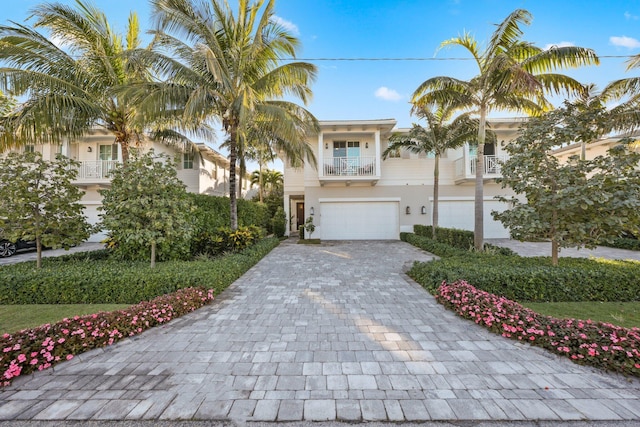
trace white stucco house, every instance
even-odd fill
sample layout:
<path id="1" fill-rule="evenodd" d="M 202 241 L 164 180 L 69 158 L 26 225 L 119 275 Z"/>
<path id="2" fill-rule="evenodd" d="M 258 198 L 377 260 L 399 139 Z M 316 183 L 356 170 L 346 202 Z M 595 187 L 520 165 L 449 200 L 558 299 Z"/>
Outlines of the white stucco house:
<path id="1" fill-rule="evenodd" d="M 297 232 L 307 217 L 313 217 L 316 228 L 313 236 L 326 240 L 373 240 L 398 239 L 401 231 L 413 231 L 413 224 L 431 225 L 434 160 L 431 156 L 402 152 L 383 161 L 382 154 L 388 146 L 389 137 L 395 132 L 408 132 L 408 129 L 397 129 L 395 119 L 372 120 L 320 121 L 320 132 L 306 138 L 316 157 L 317 165 L 306 163 L 303 167 L 295 168 L 284 158 L 284 205 L 287 217 L 291 219 L 287 233 Z M 470 230 L 474 228 L 474 188 L 476 160 L 474 146 L 466 145 L 462 148 L 448 151 L 440 161 L 439 226 Z M 484 178 L 485 238 L 509 238 L 509 233 L 500 222 L 494 221 L 490 214 L 492 210 L 503 210 L 505 206 L 493 198 L 497 195 L 512 195 L 510 191 L 495 183 L 495 178 L 500 176 L 500 160 L 507 158 L 503 147 L 516 137 L 517 132 L 524 119 L 511 118 L 490 120 L 492 129 L 496 132 L 498 143 L 485 145 Z"/>
<path id="2" fill-rule="evenodd" d="M 48 160 L 54 159 L 58 152 L 80 162 L 77 178 L 74 184 L 85 192 L 81 201 L 85 207 L 84 213 L 90 224 L 98 223 L 102 197 L 99 190 L 110 186 L 109 172 L 122 162 L 121 146 L 114 143 L 114 136 L 106 131 L 96 129 L 86 136 L 76 141 L 69 141 L 60 145 L 54 144 L 28 145 L 12 151 L 38 151 Z M 188 192 L 220 196 L 229 196 L 229 161 L 226 157 L 205 144 L 197 144 L 197 150 L 186 150 L 146 139 L 138 146 L 133 148 L 143 152 L 153 149 L 157 153 L 164 153 L 175 159 L 178 177 L 183 181 Z M 251 188 L 250 176 L 246 174 L 240 182 L 243 197 L 252 198 L 257 191 Z M 89 241 L 97 242 L 105 238 L 104 232 L 90 236 Z"/>

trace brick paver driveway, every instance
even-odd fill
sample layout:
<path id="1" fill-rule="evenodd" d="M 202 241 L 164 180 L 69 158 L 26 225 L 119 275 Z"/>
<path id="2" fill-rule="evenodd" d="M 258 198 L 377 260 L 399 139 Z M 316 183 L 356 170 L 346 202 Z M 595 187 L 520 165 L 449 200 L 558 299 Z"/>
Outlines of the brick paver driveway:
<path id="1" fill-rule="evenodd" d="M 640 382 L 574 364 L 535 348 L 499 337 L 442 309 L 430 295 L 402 275 L 402 266 L 415 259 L 428 260 L 430 256 L 402 242 L 343 242 L 309 246 L 284 243 L 224 292 L 213 304 L 187 316 L 101 351 L 93 351 L 50 370 L 17 380 L 13 386 L 0 390 L 0 419 L 68 420 L 135 419 L 224 419 L 236 421 L 361 420 L 398 421 L 461 420 L 640 420 Z"/>

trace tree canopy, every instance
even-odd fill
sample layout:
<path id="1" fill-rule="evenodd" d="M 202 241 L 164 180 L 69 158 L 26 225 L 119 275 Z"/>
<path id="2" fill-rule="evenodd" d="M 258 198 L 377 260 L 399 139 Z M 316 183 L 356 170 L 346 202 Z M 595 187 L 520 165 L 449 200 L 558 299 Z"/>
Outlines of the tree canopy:
<path id="1" fill-rule="evenodd" d="M 520 240 L 537 239 L 547 239 L 552 242 L 552 263 L 557 264 L 559 248 L 580 246 L 593 247 L 599 243 L 620 236 L 625 232 L 638 233 L 640 226 L 640 154 L 628 148 L 629 139 L 622 139 L 604 155 L 591 159 L 581 159 L 579 155 L 571 156 L 564 164 L 554 155 L 553 150 L 574 143 L 590 143 L 592 136 L 609 127 L 610 115 L 598 102 L 590 104 L 565 102 L 565 106 L 530 120 L 522 130 L 521 136 L 506 147 L 511 156 L 503 165 L 501 182 L 503 187 L 509 187 L 520 196 L 500 199 L 511 204 L 511 208 L 501 213 L 493 212 L 492 216 L 509 228 L 512 237 Z"/>
<path id="2" fill-rule="evenodd" d="M 83 195 L 82 191 L 73 184 L 78 172 L 78 163 L 59 154 L 54 161 L 44 160 L 39 152 L 28 152 L 26 153 L 10 153 L 4 158 L 0 158 L 0 217 L 3 223 L 3 237 L 14 242 L 18 240 L 36 241 L 37 253 L 37 268 L 41 267 L 42 246 L 67 249 L 89 238 L 91 228 L 83 214 L 84 206 L 79 202 Z"/>

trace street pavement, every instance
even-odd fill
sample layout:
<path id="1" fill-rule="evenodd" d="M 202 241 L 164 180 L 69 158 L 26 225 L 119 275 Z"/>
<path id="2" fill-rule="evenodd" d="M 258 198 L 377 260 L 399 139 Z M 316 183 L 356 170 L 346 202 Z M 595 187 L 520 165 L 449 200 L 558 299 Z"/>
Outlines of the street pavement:
<path id="1" fill-rule="evenodd" d="M 19 378 L 0 394 L 0 426 L 79 425 L 175 426 L 236 425 L 288 422 L 292 425 L 330 426 L 342 422 L 370 422 L 372 426 L 396 423 L 431 425 L 488 425 L 548 426 L 566 423 L 572 426 L 633 426 L 640 421 L 640 381 L 579 365 L 535 347 L 498 336 L 448 311 L 403 273 L 414 260 L 429 261 L 433 256 L 402 242 L 327 242 L 320 245 L 296 245 L 294 239 L 284 242 L 225 291 L 212 304 L 186 316 L 104 349 L 93 350 L 48 370 Z"/>

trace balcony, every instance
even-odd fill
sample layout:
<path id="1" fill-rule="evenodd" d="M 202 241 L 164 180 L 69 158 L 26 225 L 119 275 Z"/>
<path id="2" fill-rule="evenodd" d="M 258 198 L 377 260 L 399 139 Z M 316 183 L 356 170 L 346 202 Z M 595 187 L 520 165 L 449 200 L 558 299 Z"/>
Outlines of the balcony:
<path id="1" fill-rule="evenodd" d="M 377 169 L 377 160 L 375 156 L 362 156 L 358 157 L 338 157 L 324 158 L 322 167 L 319 178 L 322 185 L 326 183 L 333 182 L 345 183 L 348 185 L 353 182 L 369 182 L 373 185 L 378 182 L 379 177 Z"/>
<path id="2" fill-rule="evenodd" d="M 460 184 L 475 180 L 477 160 L 477 156 L 465 157 L 455 160 L 455 183 Z M 502 176 L 501 171 L 501 164 L 508 159 L 508 155 L 502 154 L 500 155 L 484 155 L 484 163 L 483 178 L 486 180 L 498 178 Z"/>
<path id="3" fill-rule="evenodd" d="M 109 173 L 117 167 L 121 162 L 117 160 L 99 160 L 97 161 L 82 161 L 79 166 L 78 173 L 75 184 L 79 185 L 100 184 L 106 184 L 110 182 Z"/>

